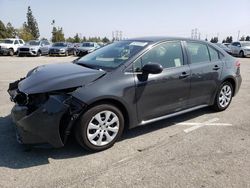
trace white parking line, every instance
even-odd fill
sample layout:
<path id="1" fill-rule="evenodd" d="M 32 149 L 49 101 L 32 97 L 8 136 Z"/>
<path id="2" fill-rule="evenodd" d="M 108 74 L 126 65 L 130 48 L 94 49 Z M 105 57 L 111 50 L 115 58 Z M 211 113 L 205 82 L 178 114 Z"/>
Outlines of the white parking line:
<path id="1" fill-rule="evenodd" d="M 214 118 L 212 119 L 202 123 L 195 123 L 197 122 L 191 123 L 190 122 L 184 123 L 186 122 L 182 123 L 178 123 L 178 125 L 185 125 L 192 126 L 192 127 L 185 129 L 184 130 L 185 133 L 188 133 L 202 127 L 207 126 L 232 126 L 232 124 L 228 123 L 213 123 L 219 120 L 219 118 Z"/>
<path id="2" fill-rule="evenodd" d="M 0 80 L 0 82 L 13 82 L 13 80 Z"/>

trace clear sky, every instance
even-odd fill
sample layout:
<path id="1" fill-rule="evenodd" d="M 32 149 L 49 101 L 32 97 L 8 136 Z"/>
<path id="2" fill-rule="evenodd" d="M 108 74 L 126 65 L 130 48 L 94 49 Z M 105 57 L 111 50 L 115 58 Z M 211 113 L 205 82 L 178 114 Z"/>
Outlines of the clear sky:
<path id="1" fill-rule="evenodd" d="M 23 23 L 26 19 L 27 7 L 30 6 L 37 21 L 39 26 L 41 37 L 51 38 L 51 34 L 52 28 L 51 23 L 54 18 L 57 26 L 63 27 L 65 37 L 74 36 L 76 32 L 83 36 L 90 37 L 98 36 L 111 38 L 113 30 L 119 30 L 123 31 L 123 36 L 127 38 L 142 36 L 151 36 L 155 35 L 166 36 L 174 36 L 191 37 L 191 30 L 198 27 L 202 40 L 207 36 L 210 41 L 211 37 L 219 35 L 220 40 L 231 34 L 236 41 L 239 29 L 241 35 L 250 35 L 250 0 L 39 0 L 0 0 L 0 18 L 4 23 L 11 22 L 14 27 L 21 27 Z"/>

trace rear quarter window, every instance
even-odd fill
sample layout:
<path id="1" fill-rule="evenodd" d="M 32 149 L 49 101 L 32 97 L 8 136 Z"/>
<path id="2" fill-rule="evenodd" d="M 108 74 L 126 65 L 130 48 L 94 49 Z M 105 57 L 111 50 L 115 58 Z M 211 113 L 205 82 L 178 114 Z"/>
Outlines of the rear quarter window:
<path id="1" fill-rule="evenodd" d="M 220 59 L 219 52 L 213 48 L 209 46 L 208 47 L 211 60 L 212 61 L 218 61 Z"/>

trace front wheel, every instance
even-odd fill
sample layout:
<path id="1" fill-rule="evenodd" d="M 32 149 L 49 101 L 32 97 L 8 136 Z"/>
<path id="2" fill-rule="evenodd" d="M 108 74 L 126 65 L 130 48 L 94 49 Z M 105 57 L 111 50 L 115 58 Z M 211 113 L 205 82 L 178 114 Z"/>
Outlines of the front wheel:
<path id="1" fill-rule="evenodd" d="M 240 51 L 239 56 L 242 58 L 244 58 L 244 52 L 242 51 Z"/>
<path id="2" fill-rule="evenodd" d="M 110 104 L 101 104 L 103 105 L 98 105 L 91 108 L 83 114 L 78 123 L 75 134 L 76 138 L 80 145 L 86 149 L 93 151 L 101 151 L 111 147 L 118 139 L 121 135 L 123 131 L 124 127 L 124 119 L 123 115 L 120 110 L 116 107 Z"/>
<path id="3" fill-rule="evenodd" d="M 231 83 L 226 81 L 227 82 L 225 82 L 220 86 L 215 99 L 213 107 L 216 111 L 222 111 L 226 109 L 230 104 L 232 99 L 233 93 L 233 88 Z"/>
<path id="4" fill-rule="evenodd" d="M 42 55 L 40 49 L 37 53 L 37 57 L 40 57 Z"/>

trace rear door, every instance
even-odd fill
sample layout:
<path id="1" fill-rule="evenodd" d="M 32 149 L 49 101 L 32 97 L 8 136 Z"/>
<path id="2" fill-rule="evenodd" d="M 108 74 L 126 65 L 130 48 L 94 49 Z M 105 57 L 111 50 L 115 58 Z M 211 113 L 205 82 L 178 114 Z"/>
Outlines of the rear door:
<path id="1" fill-rule="evenodd" d="M 223 66 L 222 62 L 220 59 L 220 54 L 216 49 L 209 45 L 208 47 L 206 43 L 198 42 L 186 42 L 186 46 L 189 58 L 189 62 L 191 71 L 191 87 L 190 92 L 189 107 L 197 106 L 198 105 L 209 104 L 213 95 L 216 91 L 220 78 Z"/>
<path id="2" fill-rule="evenodd" d="M 137 59 L 134 65 L 134 70 L 136 74 L 135 78 L 136 88 L 136 98 L 138 117 L 139 121 L 142 122 L 184 109 L 185 109 L 188 103 L 190 84 L 190 69 L 188 64 L 186 64 L 186 59 L 183 55 L 183 49 L 181 41 L 171 41 L 162 43 L 154 47 L 144 54 L 141 58 Z M 162 65 L 164 69 L 162 73 L 154 75 L 150 74 L 145 77 L 139 73 L 143 65 L 148 63 L 158 63 Z"/>

